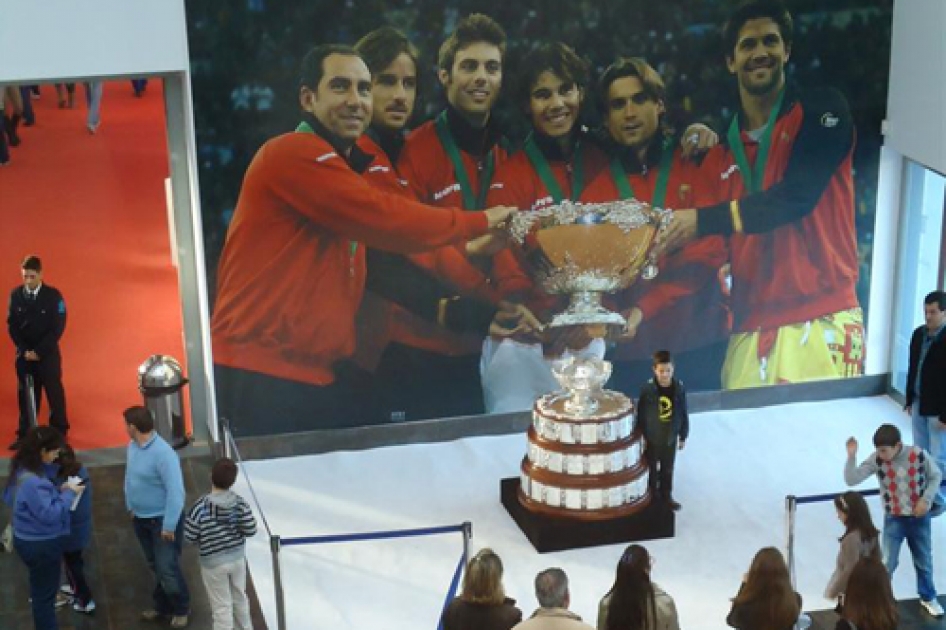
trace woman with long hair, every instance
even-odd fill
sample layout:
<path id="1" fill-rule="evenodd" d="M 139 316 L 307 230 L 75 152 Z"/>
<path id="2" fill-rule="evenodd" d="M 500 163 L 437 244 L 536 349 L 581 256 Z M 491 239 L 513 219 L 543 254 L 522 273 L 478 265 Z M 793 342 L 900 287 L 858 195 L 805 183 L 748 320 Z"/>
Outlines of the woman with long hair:
<path id="1" fill-rule="evenodd" d="M 798 620 L 801 610 L 801 596 L 793 590 L 787 566 L 781 553 L 775 547 L 768 547 L 760 550 L 755 556 L 737 595 L 733 598 L 732 608 L 726 620 L 729 626 L 743 630 L 791 630 Z"/>
<path id="2" fill-rule="evenodd" d="M 898 623 L 898 615 L 896 603 L 893 597 L 890 576 L 880 559 L 876 557 L 865 557 L 856 562 L 849 576 L 840 619 L 836 625 L 835 630 L 896 630 Z"/>
<path id="3" fill-rule="evenodd" d="M 492 549 L 484 548 L 469 560 L 464 575 L 461 594 L 453 600 L 444 610 L 441 622 L 442 630 L 509 630 L 522 620 L 522 611 L 515 606 L 515 600 L 506 597 L 502 582 L 503 567 L 501 559 Z"/>
<path id="4" fill-rule="evenodd" d="M 81 487 L 68 482 L 57 488 L 50 480 L 46 466 L 51 465 L 58 456 L 63 443 L 62 435 L 54 428 L 43 426 L 32 428 L 21 442 L 10 464 L 10 474 L 4 495 L 6 502 L 11 505 L 15 550 L 29 570 L 30 595 L 35 630 L 58 630 L 54 604 L 59 586 L 63 544 L 63 537 L 70 532 L 70 508 Z"/>
<path id="5" fill-rule="evenodd" d="M 835 497 L 834 502 L 839 520 L 845 527 L 845 532 L 839 540 L 841 545 L 837 558 L 835 570 L 830 579 L 825 591 L 825 597 L 838 600 L 838 611 L 840 611 L 849 576 L 855 565 L 861 558 L 872 557 L 879 560 L 880 554 L 878 537 L 879 532 L 874 525 L 867 505 L 864 499 L 858 492 L 849 491 Z"/>
<path id="6" fill-rule="evenodd" d="M 618 563 L 615 581 L 611 589 L 600 601 L 597 623 L 597 630 L 679 630 L 679 621 L 673 599 L 657 585 L 651 582 L 650 576 L 653 559 L 642 545 L 632 544 L 625 551 Z"/>

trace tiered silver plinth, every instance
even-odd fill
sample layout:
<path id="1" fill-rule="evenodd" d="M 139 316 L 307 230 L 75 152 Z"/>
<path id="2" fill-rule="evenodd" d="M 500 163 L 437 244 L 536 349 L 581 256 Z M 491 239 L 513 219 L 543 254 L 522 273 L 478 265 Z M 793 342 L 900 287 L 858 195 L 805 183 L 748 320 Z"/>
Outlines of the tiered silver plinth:
<path id="1" fill-rule="evenodd" d="M 586 520 L 598 520 L 626 516 L 644 508 L 649 502 L 647 465 L 643 460 L 643 438 L 635 432 L 632 401 L 622 394 L 605 390 L 596 393 L 597 410 L 588 416 L 571 412 L 565 407 L 572 394 L 563 392 L 545 395 L 536 402 L 533 409 L 533 424 L 528 433 L 528 452 L 521 465 L 520 502 L 533 511 Z"/>

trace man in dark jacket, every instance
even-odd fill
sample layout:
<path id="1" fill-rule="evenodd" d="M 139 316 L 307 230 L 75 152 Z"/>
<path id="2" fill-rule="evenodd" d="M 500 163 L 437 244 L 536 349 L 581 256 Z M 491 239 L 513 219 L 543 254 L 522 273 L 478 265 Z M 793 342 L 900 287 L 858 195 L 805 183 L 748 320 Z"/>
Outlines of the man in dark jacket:
<path id="1" fill-rule="evenodd" d="M 62 378 L 61 357 L 58 343 L 66 327 L 66 308 L 62 295 L 57 289 L 42 282 L 42 264 L 39 258 L 31 255 L 26 257 L 21 265 L 23 284 L 12 290 L 10 297 L 7 321 L 9 334 L 16 347 L 16 370 L 18 381 L 19 422 L 17 438 L 9 448 L 14 451 L 30 426 L 30 404 L 26 379 L 27 375 L 32 375 L 35 410 L 39 410 L 43 388 L 50 406 L 49 425 L 59 430 L 64 438 L 69 430 Z"/>
<path id="2" fill-rule="evenodd" d="M 918 326 L 911 337 L 909 366 L 907 378 L 905 411 L 913 417 L 913 443 L 932 454 L 941 470 L 946 472 L 946 398 L 946 291 L 933 291 L 924 298 L 925 325 Z"/>
<path id="3" fill-rule="evenodd" d="M 673 510 L 679 510 L 682 506 L 672 497 L 673 471 L 676 451 L 684 448 L 689 432 L 689 421 L 685 388 L 682 381 L 674 377 L 674 364 L 669 351 L 659 350 L 653 354 L 653 377 L 642 386 L 637 406 L 637 422 L 646 439 L 646 456 L 649 467 L 649 481 L 654 500 L 664 500 Z"/>

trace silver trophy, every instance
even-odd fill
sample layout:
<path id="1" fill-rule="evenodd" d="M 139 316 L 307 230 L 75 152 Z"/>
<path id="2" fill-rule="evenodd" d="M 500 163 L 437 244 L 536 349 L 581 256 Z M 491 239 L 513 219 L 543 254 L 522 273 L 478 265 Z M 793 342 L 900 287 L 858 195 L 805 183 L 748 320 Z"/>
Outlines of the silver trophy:
<path id="1" fill-rule="evenodd" d="M 640 276 L 647 280 L 654 278 L 658 271 L 653 246 L 658 234 L 667 227 L 672 217 L 672 211 L 656 208 L 634 199 L 602 203 L 583 203 L 567 201 L 534 211 L 519 212 L 511 218 L 508 230 L 512 237 L 520 246 L 533 275 L 544 290 L 552 294 L 568 294 L 571 302 L 566 310 L 555 315 L 550 323 L 552 327 L 579 325 L 627 326 L 623 316 L 606 308 L 602 303 L 603 294 L 627 288 Z"/>

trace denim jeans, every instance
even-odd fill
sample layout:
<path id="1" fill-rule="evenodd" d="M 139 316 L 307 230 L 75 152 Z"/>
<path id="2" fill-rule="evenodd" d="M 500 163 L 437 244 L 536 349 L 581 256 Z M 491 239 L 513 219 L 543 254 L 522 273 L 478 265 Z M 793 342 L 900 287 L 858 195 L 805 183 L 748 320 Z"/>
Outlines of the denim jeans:
<path id="1" fill-rule="evenodd" d="M 885 515 L 882 544 L 884 560 L 888 573 L 893 574 L 898 565 L 902 541 L 906 539 L 917 575 L 917 591 L 922 601 L 936 600 L 937 594 L 933 579 L 931 530 L 931 518 L 928 514 L 922 517 Z"/>
<path id="2" fill-rule="evenodd" d="M 156 576 L 156 584 L 153 594 L 154 608 L 159 614 L 181 616 L 189 614 L 190 604 L 190 595 L 180 567 L 180 558 L 183 541 L 183 513 L 176 526 L 174 542 L 165 541 L 161 536 L 163 517 L 133 519 L 134 529 L 149 566 Z"/>
<path id="3" fill-rule="evenodd" d="M 31 541 L 14 537 L 14 547 L 29 571 L 29 579 L 31 604 L 35 630 L 58 630 L 58 625 L 54 603 L 59 588 L 62 553 L 62 539 Z"/>
<path id="4" fill-rule="evenodd" d="M 919 414 L 920 401 L 916 399 L 912 407 L 912 424 L 914 445 L 921 447 L 930 454 L 946 478 L 946 424 L 941 423 L 937 416 L 923 416 Z M 941 504 L 946 502 L 941 488 L 937 494 L 935 502 Z"/>

